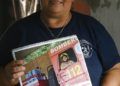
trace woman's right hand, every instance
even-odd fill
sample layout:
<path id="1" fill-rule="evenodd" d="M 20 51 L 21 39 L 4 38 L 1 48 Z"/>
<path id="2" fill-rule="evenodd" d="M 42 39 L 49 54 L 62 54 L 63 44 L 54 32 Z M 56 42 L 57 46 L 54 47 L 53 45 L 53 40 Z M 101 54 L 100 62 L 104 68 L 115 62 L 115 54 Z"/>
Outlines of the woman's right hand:
<path id="1" fill-rule="evenodd" d="M 10 84 L 10 86 L 12 85 L 13 86 L 17 84 L 18 84 L 19 80 L 19 76 L 20 78 L 23 74 L 24 76 L 25 67 L 22 65 L 24 65 L 24 61 L 22 60 L 15 60 L 17 61 L 13 61 L 7 64 L 4 69 L 6 78 L 7 79 L 9 84 Z"/>

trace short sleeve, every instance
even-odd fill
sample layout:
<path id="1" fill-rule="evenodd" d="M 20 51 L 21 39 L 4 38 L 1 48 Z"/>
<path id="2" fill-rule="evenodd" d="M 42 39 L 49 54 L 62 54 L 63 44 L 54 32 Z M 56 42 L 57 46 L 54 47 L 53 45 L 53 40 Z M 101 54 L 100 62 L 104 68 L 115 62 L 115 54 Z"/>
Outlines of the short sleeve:
<path id="1" fill-rule="evenodd" d="M 104 70 L 105 71 L 111 68 L 116 64 L 120 62 L 120 57 L 114 42 L 112 38 L 108 32 L 106 30 L 103 25 L 102 25 L 97 21 L 95 19 L 94 24 L 93 28 L 94 26 L 94 31 L 96 39 L 97 47 L 98 55 Z"/>

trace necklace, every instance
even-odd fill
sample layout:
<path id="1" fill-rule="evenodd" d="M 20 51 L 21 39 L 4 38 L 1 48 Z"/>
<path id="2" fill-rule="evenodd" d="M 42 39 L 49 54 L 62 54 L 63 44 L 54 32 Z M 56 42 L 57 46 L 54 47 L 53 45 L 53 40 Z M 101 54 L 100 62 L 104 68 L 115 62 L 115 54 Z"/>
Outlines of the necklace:
<path id="1" fill-rule="evenodd" d="M 45 26 L 47 30 L 48 30 L 50 34 L 53 38 L 57 38 L 61 35 L 64 30 L 64 29 L 69 21 L 70 21 L 71 17 L 71 14 L 69 14 L 65 21 L 65 22 L 60 31 L 57 35 L 56 37 L 55 35 L 45 22 L 45 21 L 42 17 L 41 20 Z"/>

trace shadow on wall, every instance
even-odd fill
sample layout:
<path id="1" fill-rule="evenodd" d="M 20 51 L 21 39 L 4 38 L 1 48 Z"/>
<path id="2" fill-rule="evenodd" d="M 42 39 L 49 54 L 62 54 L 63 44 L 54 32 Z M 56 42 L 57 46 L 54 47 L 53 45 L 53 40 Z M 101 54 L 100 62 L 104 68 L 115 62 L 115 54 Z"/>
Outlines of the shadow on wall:
<path id="1" fill-rule="evenodd" d="M 85 0 L 89 5 L 94 12 L 95 12 L 100 5 L 100 0 Z"/>

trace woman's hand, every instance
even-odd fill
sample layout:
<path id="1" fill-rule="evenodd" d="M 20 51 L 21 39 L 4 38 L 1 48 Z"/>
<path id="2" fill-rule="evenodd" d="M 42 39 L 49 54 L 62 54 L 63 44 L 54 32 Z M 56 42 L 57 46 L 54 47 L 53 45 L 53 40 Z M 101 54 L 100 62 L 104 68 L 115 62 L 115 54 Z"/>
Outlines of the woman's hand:
<path id="1" fill-rule="evenodd" d="M 23 74 L 24 76 L 25 67 L 23 66 L 24 62 L 23 60 L 15 60 L 17 61 L 13 61 L 5 66 L 4 70 L 5 72 L 6 79 L 10 85 L 14 85 L 18 84 L 19 80 L 19 76 L 20 78 Z"/>

